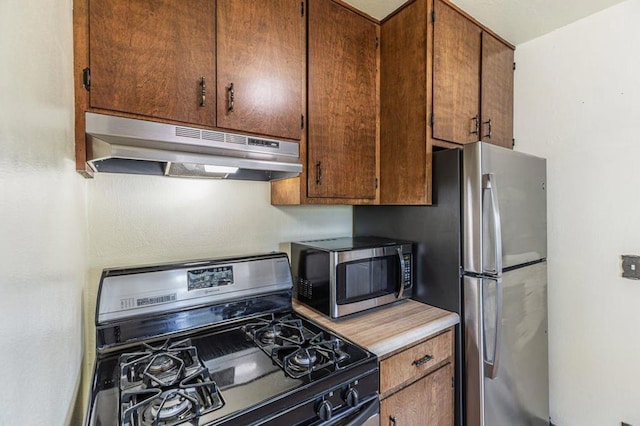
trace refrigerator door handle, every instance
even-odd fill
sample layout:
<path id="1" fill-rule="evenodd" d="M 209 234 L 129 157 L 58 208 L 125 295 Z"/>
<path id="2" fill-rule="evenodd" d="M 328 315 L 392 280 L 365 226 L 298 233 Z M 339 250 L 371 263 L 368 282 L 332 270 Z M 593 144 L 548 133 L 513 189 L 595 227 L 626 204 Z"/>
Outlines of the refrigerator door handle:
<path id="1" fill-rule="evenodd" d="M 503 308 L 502 297 L 502 278 L 498 278 L 492 281 L 496 281 L 496 292 L 495 296 L 496 302 L 495 317 L 495 333 L 493 345 L 493 357 L 490 361 L 486 356 L 486 337 L 484 341 L 483 356 L 485 376 L 494 380 L 498 373 L 500 353 L 502 328 L 502 312 Z M 481 324 L 484 329 L 484 308 L 483 306 Z M 483 294 L 486 288 L 483 284 L 482 290 Z M 483 336 L 486 336 L 486 332 L 483 332 Z M 484 293 L 482 296 L 484 300 Z"/>
<path id="2" fill-rule="evenodd" d="M 485 272 L 493 275 L 500 276 L 502 273 L 502 238 L 501 225 L 500 210 L 498 200 L 498 193 L 496 181 L 494 173 L 483 174 L 483 189 L 488 190 L 490 194 L 494 233 L 493 241 L 495 253 L 494 256 L 495 257 L 494 270 L 485 270 Z"/>
<path id="3" fill-rule="evenodd" d="M 397 248 L 397 253 L 399 258 L 400 266 L 400 273 L 399 288 L 396 294 L 396 299 L 402 299 L 405 285 L 404 275 L 405 277 L 405 261 L 401 246 Z"/>

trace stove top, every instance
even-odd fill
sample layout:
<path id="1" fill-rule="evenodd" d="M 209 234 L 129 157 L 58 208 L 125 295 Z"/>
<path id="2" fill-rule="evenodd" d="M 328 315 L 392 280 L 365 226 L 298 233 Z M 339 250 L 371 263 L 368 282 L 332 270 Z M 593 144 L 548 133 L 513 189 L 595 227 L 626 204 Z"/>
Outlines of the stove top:
<path id="1" fill-rule="evenodd" d="M 190 309 L 168 309 L 160 314 L 128 317 L 116 310 L 109 314 L 125 320 L 101 322 L 97 326 L 98 357 L 96 361 L 90 409 L 87 421 L 89 425 L 137 426 L 287 424 L 311 425 L 321 421 L 344 418 L 349 413 L 360 412 L 362 403 L 377 404 L 378 364 L 374 355 L 292 311 L 290 287 L 279 291 L 270 291 L 247 298 L 195 306 Z M 238 277 L 228 266 L 214 266 L 215 272 L 222 271 L 227 282 Z M 199 289 L 202 285 L 203 267 L 198 265 Z"/>

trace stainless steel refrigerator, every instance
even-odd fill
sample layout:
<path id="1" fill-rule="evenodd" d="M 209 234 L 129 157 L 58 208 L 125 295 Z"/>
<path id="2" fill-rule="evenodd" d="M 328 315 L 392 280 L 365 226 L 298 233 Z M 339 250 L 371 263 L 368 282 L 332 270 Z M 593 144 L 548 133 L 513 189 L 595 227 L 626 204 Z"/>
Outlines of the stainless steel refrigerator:
<path id="1" fill-rule="evenodd" d="M 546 223 L 546 160 L 484 143 L 475 143 L 458 150 L 444 150 L 433 153 L 433 206 L 354 206 L 354 236 L 374 235 L 414 241 L 416 254 L 414 299 L 459 313 L 462 320 L 456 331 L 456 375 L 455 379 L 456 424 L 472 426 L 535 426 L 549 424 L 548 383 Z"/>

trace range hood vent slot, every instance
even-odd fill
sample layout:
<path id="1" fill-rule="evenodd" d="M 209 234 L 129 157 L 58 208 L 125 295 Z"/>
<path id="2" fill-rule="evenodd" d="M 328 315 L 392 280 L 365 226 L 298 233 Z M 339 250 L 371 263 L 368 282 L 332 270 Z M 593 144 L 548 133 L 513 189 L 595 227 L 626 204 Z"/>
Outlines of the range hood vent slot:
<path id="1" fill-rule="evenodd" d="M 175 130 L 175 135 L 181 137 L 187 137 L 197 139 L 201 139 L 200 130 L 192 128 L 190 128 L 180 127 L 176 126 Z"/>
<path id="2" fill-rule="evenodd" d="M 224 133 L 212 131 L 204 130 L 202 130 L 202 139 L 207 140 L 220 142 L 224 142 Z"/>

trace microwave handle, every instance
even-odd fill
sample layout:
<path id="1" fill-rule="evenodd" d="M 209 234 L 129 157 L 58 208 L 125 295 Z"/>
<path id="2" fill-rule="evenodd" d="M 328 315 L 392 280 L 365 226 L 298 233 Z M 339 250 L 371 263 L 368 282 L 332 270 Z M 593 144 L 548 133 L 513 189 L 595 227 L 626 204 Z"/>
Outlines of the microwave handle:
<path id="1" fill-rule="evenodd" d="M 396 293 L 396 298 L 398 299 L 402 299 L 405 285 L 404 275 L 405 276 L 404 272 L 405 270 L 405 262 L 403 254 L 402 247 L 398 247 L 397 249 L 397 253 L 399 258 L 400 264 L 400 271 L 399 288 L 397 292 Z"/>

